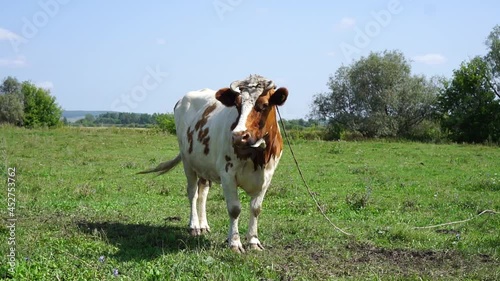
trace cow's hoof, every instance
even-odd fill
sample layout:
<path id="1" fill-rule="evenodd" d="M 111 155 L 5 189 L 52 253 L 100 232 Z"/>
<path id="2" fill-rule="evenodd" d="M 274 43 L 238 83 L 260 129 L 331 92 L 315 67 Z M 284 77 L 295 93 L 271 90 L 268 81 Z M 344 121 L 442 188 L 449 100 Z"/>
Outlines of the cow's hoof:
<path id="1" fill-rule="evenodd" d="M 210 228 L 206 227 L 208 228 L 202 228 L 200 229 L 201 235 L 205 234 L 210 233 Z"/>
<path id="2" fill-rule="evenodd" d="M 264 247 L 259 243 L 255 243 L 253 244 L 249 244 L 249 248 L 252 250 L 255 250 L 260 251 L 264 250 Z"/>
<path id="3" fill-rule="evenodd" d="M 189 229 L 189 234 L 192 236 L 200 236 L 202 233 L 201 229 L 197 228 L 193 228 Z"/>
<path id="4" fill-rule="evenodd" d="M 234 246 L 230 246 L 231 250 L 236 253 L 241 254 L 245 253 L 245 251 L 242 245 L 232 245 Z"/>

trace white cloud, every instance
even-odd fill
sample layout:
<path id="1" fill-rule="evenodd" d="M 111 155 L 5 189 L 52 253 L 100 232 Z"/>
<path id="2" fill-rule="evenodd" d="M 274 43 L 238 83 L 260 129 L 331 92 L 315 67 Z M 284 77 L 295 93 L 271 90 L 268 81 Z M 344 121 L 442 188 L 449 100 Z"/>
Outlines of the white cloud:
<path id="1" fill-rule="evenodd" d="M 417 62 L 426 64 L 431 65 L 435 65 L 442 64 L 446 62 L 446 57 L 442 56 L 444 55 L 434 53 L 430 53 L 430 54 L 421 55 L 413 57 L 413 60 Z"/>
<path id="2" fill-rule="evenodd" d="M 26 59 L 24 56 L 18 56 L 15 58 L 0 58 L 0 68 L 1 66 L 12 67 L 23 67 L 27 64 Z"/>
<path id="3" fill-rule="evenodd" d="M 44 81 L 36 83 L 35 84 L 36 86 L 40 88 L 43 88 L 47 90 L 52 90 L 54 87 L 53 82 L 49 81 Z"/>
<path id="4" fill-rule="evenodd" d="M 339 30 L 339 31 L 353 28 L 356 24 L 356 22 L 355 18 L 349 17 L 344 17 L 336 24 L 335 25 L 335 30 Z"/>
<path id="5" fill-rule="evenodd" d="M 160 45 L 165 45 L 166 43 L 166 39 L 162 38 L 157 38 L 156 41 L 157 44 Z"/>
<path id="6" fill-rule="evenodd" d="M 10 31 L 6 29 L 0 27 L 0 40 L 20 40 L 22 37 L 13 32 Z"/>

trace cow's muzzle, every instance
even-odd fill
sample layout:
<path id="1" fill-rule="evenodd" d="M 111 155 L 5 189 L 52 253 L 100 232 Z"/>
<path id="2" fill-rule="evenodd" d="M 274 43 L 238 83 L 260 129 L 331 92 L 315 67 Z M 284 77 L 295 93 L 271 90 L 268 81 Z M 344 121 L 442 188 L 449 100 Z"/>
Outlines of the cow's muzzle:
<path id="1" fill-rule="evenodd" d="M 250 147 L 255 148 L 259 147 L 262 148 L 266 148 L 266 142 L 264 138 L 267 134 L 265 134 L 262 138 L 258 139 L 256 139 L 247 131 L 241 131 L 239 132 L 233 132 L 232 138 L 233 144 L 234 146 L 243 147 Z"/>

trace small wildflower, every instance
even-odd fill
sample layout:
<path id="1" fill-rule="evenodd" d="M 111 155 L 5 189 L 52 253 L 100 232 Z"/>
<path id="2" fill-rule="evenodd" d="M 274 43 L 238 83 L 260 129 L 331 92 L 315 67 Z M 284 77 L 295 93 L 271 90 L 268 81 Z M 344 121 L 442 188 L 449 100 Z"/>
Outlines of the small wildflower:
<path id="1" fill-rule="evenodd" d="M 25 257 L 24 259 L 26 262 L 30 261 L 30 258 L 29 257 Z"/>
<path id="2" fill-rule="evenodd" d="M 113 274 L 116 278 L 119 274 L 119 273 L 118 269 L 114 268 L 113 270 Z"/>
<path id="3" fill-rule="evenodd" d="M 100 256 L 98 260 L 99 262 L 104 263 L 105 259 L 105 256 Z"/>

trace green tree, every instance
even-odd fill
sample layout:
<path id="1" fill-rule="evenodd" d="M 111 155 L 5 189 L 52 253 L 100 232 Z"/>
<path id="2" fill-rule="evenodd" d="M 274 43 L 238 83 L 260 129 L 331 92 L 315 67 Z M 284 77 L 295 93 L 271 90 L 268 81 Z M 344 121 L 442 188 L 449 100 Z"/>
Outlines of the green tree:
<path id="1" fill-rule="evenodd" d="M 23 124 L 24 110 L 22 101 L 15 95 L 11 94 L 0 94 L 0 123 L 8 123 L 20 126 Z"/>
<path id="2" fill-rule="evenodd" d="M 49 91 L 42 88 L 37 87 L 31 82 L 26 81 L 22 83 L 21 89 L 24 99 L 24 125 L 28 127 L 46 126 L 51 127 L 59 124 L 62 114 L 62 110 L 56 102 L 55 97 L 51 96 Z"/>
<path id="3" fill-rule="evenodd" d="M 338 138 L 343 129 L 360 133 L 366 137 L 390 137 L 395 136 L 404 137 L 411 133 L 422 121 L 431 118 L 434 112 L 436 99 L 438 91 L 437 83 L 428 80 L 423 76 L 412 76 L 410 64 L 400 51 L 385 51 L 381 53 L 371 53 L 368 57 L 364 57 L 348 66 L 341 66 L 329 80 L 327 84 L 330 91 L 315 96 L 312 105 L 312 116 L 328 121 L 330 130 L 335 132 L 328 134 Z"/>
<path id="4" fill-rule="evenodd" d="M 171 134 L 175 134 L 176 132 L 175 122 L 174 115 L 172 114 L 157 114 L 155 115 L 156 127 L 159 129 L 164 132 L 167 132 Z"/>
<path id="5" fill-rule="evenodd" d="M 21 85 L 17 79 L 12 77 L 7 77 L 0 86 L 0 123 L 8 123 L 20 126 L 23 124 L 24 113 L 24 109 L 23 98 L 21 91 Z"/>
<path id="6" fill-rule="evenodd" d="M 12 94 L 21 95 L 21 84 L 16 78 L 9 76 L 6 78 L 5 78 L 1 86 L 0 87 L 0 93 L 3 94 Z"/>
<path id="7" fill-rule="evenodd" d="M 90 114 L 86 114 L 84 118 L 86 120 L 90 123 L 94 123 L 96 119 L 94 115 Z"/>
<path id="8" fill-rule="evenodd" d="M 492 90 L 495 93 L 496 97 L 500 99 L 500 25 L 496 25 L 491 32 L 487 38 L 485 42 L 488 49 L 488 52 L 485 58 L 491 72 L 491 77 L 486 77 L 488 85 Z"/>
<path id="9" fill-rule="evenodd" d="M 442 126 L 450 131 L 452 140 L 459 142 L 480 143 L 489 140 L 496 142 L 500 141 L 500 105 L 499 100 L 495 98 L 494 90 L 491 86 L 492 74 L 487 62 L 482 58 L 478 56 L 467 62 L 463 62 L 459 69 L 455 70 L 451 82 L 445 83 L 445 87 L 439 98 L 439 107 L 443 113 Z"/>
<path id="10" fill-rule="evenodd" d="M 147 114 L 143 113 L 145 114 L 140 114 L 140 116 L 139 123 L 142 124 L 149 124 L 153 122 L 155 120 L 152 120 L 152 116 L 148 114 Z"/>

